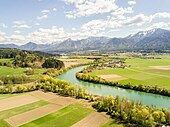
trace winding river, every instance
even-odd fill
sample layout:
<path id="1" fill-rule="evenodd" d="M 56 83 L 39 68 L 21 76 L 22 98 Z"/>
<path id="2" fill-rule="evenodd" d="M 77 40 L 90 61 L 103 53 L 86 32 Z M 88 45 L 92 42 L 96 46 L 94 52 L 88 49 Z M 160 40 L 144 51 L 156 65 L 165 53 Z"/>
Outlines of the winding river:
<path id="1" fill-rule="evenodd" d="M 87 89 L 90 93 L 98 95 L 102 95 L 104 96 L 111 95 L 115 96 L 117 95 L 121 97 L 121 98 L 125 96 L 130 100 L 133 100 L 141 102 L 142 104 L 151 106 L 151 105 L 155 106 L 159 108 L 165 108 L 170 109 L 170 97 L 163 96 L 149 93 L 135 91 L 133 90 L 129 90 L 115 87 L 99 84 L 91 83 L 78 80 L 75 76 L 76 73 L 80 71 L 85 67 L 82 66 L 80 67 L 78 67 L 74 68 L 59 76 L 58 78 L 64 80 L 71 82 L 73 84 L 78 84 L 78 85 L 83 87 Z"/>

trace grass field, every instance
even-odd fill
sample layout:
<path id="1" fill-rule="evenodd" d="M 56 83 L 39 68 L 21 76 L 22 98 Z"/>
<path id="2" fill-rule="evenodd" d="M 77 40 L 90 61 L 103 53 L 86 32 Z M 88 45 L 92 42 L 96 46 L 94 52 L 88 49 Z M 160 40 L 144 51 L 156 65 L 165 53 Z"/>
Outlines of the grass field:
<path id="1" fill-rule="evenodd" d="M 10 127 L 3 119 L 10 117 L 14 115 L 16 115 L 30 110 L 43 106 L 48 104 L 48 102 L 44 101 L 40 101 L 33 103 L 23 106 L 8 110 L 2 111 L 0 113 L 0 126 L 3 127 Z"/>
<path id="2" fill-rule="evenodd" d="M 170 66 L 170 57 L 165 57 L 167 58 L 157 59 L 139 59 L 135 58 L 131 59 L 127 59 L 126 62 L 129 66 L 130 65 L 132 66 L 124 69 L 116 68 L 114 69 L 110 68 L 106 68 L 102 70 L 95 70 L 91 73 L 89 74 L 94 75 L 101 75 L 116 74 L 125 78 L 127 79 L 123 80 L 120 80 L 117 82 L 122 83 L 127 83 L 129 82 L 135 85 L 141 84 L 148 85 L 156 85 L 163 88 L 170 89 L 170 69 L 168 69 Z M 154 68 L 155 66 L 166 67 L 168 68 L 166 69 L 158 68 Z M 116 80 L 114 77 L 113 79 L 109 79 L 116 82 Z"/>
<path id="3" fill-rule="evenodd" d="M 0 66 L 0 76 L 15 75 L 25 75 L 26 73 L 25 72 L 26 68 L 13 68 L 4 66 Z M 31 82 L 36 80 L 41 76 L 44 71 L 45 73 L 45 69 L 41 68 L 41 69 L 36 68 L 35 70 L 34 68 L 34 74 L 32 75 L 28 75 L 31 80 L 30 79 Z"/>
<path id="4" fill-rule="evenodd" d="M 56 112 L 43 117 L 29 123 L 22 126 L 23 127 L 46 127 L 50 125 L 50 127 L 56 127 L 56 124 L 59 127 L 69 127 L 75 123 L 79 121 L 85 117 L 89 114 L 93 112 L 93 110 L 83 107 L 82 104 L 81 104 L 75 103 L 77 104 L 73 104 L 66 107 Z"/>
<path id="5" fill-rule="evenodd" d="M 12 63 L 13 59 L 0 59 L 0 62 L 5 63 L 9 63 L 7 62 Z"/>

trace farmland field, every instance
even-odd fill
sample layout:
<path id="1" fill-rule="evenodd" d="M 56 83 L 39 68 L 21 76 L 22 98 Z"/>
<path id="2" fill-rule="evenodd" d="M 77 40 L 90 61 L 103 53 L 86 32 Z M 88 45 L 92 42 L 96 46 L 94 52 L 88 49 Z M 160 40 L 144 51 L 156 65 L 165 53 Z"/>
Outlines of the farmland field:
<path id="1" fill-rule="evenodd" d="M 86 108 L 85 108 L 80 104 L 72 104 L 74 105 L 70 105 L 54 113 L 48 115 L 36 120 L 22 126 L 23 127 L 33 127 L 37 126 L 46 127 L 49 125 L 52 127 L 55 127 L 56 125 L 60 127 L 69 127 L 75 123 L 79 121 L 85 117 L 92 112 L 94 111 Z"/>
<path id="2" fill-rule="evenodd" d="M 73 65 L 84 64 L 90 62 L 92 62 L 92 60 L 86 59 L 58 59 L 64 62 L 66 68 L 72 66 Z"/>
<path id="3" fill-rule="evenodd" d="M 0 123 L 1 127 L 9 127 L 10 125 L 3 120 L 14 115 L 16 115 L 30 110 L 43 106 L 48 104 L 48 102 L 43 101 L 39 101 L 37 102 L 36 102 L 22 106 L 15 108 L 3 111 L 0 112 Z"/>
<path id="4" fill-rule="evenodd" d="M 89 74 L 93 75 L 97 75 L 99 76 L 101 75 L 106 77 L 111 75 L 114 74 L 115 74 L 122 77 L 122 80 L 116 80 L 116 78 L 115 77 L 108 79 L 116 82 L 117 81 L 120 83 L 129 83 L 129 82 L 135 85 L 141 84 L 148 85 L 156 85 L 163 88 L 170 89 L 170 68 L 170 57 L 166 58 L 158 59 L 140 59 L 138 58 L 128 59 L 127 58 L 126 63 L 131 66 L 124 69 L 118 68 L 106 68 L 102 70 L 95 70 Z"/>
<path id="5" fill-rule="evenodd" d="M 39 91 L 36 91 L 32 92 L 20 94 L 18 96 L 14 95 L 13 97 L 8 96 L 8 97 L 1 100 L 5 103 L 6 103 L 5 106 L 9 106 L 6 104 L 10 103 L 7 101 L 12 99 L 17 102 L 18 100 L 14 99 L 17 98 L 22 98 L 22 96 L 26 97 L 27 98 L 31 96 L 33 97 L 31 98 L 37 98 L 37 102 L 30 103 L 20 106 L 13 108 L 13 104 L 11 104 L 11 108 L 7 110 L 3 108 L 5 107 L 0 107 L 0 126 L 3 127 L 17 126 L 30 127 L 35 126 L 39 127 L 48 126 L 48 125 L 56 127 L 56 126 L 63 127 L 69 127 L 77 123 L 85 121 L 90 118 L 91 122 L 96 121 L 96 119 L 100 118 L 101 120 L 97 125 L 96 123 L 97 127 L 98 127 L 104 123 L 109 119 L 106 115 L 96 112 L 90 107 L 89 108 L 89 103 L 85 101 L 79 100 L 72 98 L 59 96 L 55 94 L 51 93 L 46 93 Z M 44 111 L 48 111 L 47 113 L 43 115 Z M 51 113 L 51 108 L 50 106 L 52 106 L 53 110 Z"/>

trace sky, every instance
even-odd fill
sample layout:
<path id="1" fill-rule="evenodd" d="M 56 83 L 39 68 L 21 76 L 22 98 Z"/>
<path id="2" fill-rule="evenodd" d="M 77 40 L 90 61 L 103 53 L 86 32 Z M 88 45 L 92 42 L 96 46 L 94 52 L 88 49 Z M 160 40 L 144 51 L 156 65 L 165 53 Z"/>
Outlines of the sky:
<path id="1" fill-rule="evenodd" d="M 0 0 L 0 43 L 3 44 L 11 44 L 11 43 L 20 45 L 24 44 L 28 42 L 34 42 L 38 44 L 52 43 L 56 42 L 60 42 L 70 38 L 74 40 L 82 39 L 94 36 L 97 37 L 101 36 L 114 37 L 124 37 L 139 31 L 143 31 L 158 28 L 170 29 L 170 0 Z"/>

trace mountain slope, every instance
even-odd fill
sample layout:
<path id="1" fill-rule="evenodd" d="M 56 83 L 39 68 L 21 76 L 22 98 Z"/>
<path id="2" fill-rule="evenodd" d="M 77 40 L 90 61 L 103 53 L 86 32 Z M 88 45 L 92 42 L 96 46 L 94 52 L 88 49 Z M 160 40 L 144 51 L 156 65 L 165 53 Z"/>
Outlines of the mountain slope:
<path id="1" fill-rule="evenodd" d="M 170 32 L 169 30 L 159 29 L 154 29 L 146 31 L 141 31 L 135 34 L 127 36 L 128 37 L 122 38 L 118 38 L 98 37 L 90 37 L 85 39 L 77 40 L 68 39 L 64 41 L 59 43 L 45 44 L 38 44 L 31 42 L 28 43 L 24 45 L 19 46 L 12 44 L 0 44 L 0 48 L 4 47 L 5 48 L 18 48 L 24 50 L 41 51 L 60 52 L 70 52 L 77 51 L 96 50 L 104 51 L 121 50 L 146 50 L 150 49 L 157 50 L 170 50 Z"/>

